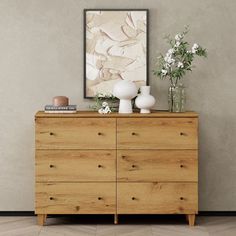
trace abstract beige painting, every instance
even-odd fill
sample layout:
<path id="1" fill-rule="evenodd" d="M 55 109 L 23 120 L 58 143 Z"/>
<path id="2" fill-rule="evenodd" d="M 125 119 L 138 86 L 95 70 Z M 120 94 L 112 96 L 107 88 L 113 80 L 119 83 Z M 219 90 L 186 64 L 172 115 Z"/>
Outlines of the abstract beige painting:
<path id="1" fill-rule="evenodd" d="M 94 97 L 96 94 L 101 93 L 105 95 L 111 95 L 114 84 L 121 80 L 131 80 L 139 87 L 147 84 L 147 26 L 148 10 L 84 10 L 85 28 L 85 82 L 84 93 L 85 97 Z"/>

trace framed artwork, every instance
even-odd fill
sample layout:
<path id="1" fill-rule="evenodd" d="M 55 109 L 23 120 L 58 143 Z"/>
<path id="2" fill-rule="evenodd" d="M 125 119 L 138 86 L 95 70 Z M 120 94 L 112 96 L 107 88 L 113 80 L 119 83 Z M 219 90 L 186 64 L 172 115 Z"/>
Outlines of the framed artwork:
<path id="1" fill-rule="evenodd" d="M 85 9 L 84 12 L 84 98 L 91 98 L 95 96 L 99 93 L 106 95 L 111 95 L 114 84 L 121 80 L 129 80 L 134 82 L 138 88 L 143 85 L 148 85 L 148 9 Z"/>

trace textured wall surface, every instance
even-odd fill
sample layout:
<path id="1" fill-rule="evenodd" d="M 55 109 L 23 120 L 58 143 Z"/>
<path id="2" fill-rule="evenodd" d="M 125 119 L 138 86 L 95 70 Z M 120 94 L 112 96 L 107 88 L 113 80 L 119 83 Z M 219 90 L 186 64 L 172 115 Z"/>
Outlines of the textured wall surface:
<path id="1" fill-rule="evenodd" d="M 236 30 L 236 0 L 222 0 L 177 0 L 118 0 L 114 1 L 108 0 L 0 0 L 0 100 L 1 104 L 0 113 L 0 211 L 26 211 L 34 209 L 34 113 L 50 102 L 52 97 L 56 95 L 66 95 L 81 109 L 88 109 L 89 101 L 83 99 L 83 8 L 150 8 L 150 71 L 154 68 L 156 55 L 168 48 L 163 38 L 168 33 L 174 34 L 183 29 L 184 25 L 189 24 L 191 28 L 191 34 L 187 37 L 192 42 L 197 42 L 208 48 L 208 60 L 200 59 L 196 61 L 196 68 L 194 72 L 186 76 L 184 82 L 187 87 L 188 97 L 188 108 L 200 112 L 200 137 L 199 176 L 200 210 L 236 210 L 236 118 L 236 82 L 235 78 L 236 70 L 236 48 L 235 44 Z M 152 86 L 152 93 L 157 99 L 156 109 L 167 109 L 167 94 L 168 82 L 157 80 L 150 72 L 150 82 Z"/>

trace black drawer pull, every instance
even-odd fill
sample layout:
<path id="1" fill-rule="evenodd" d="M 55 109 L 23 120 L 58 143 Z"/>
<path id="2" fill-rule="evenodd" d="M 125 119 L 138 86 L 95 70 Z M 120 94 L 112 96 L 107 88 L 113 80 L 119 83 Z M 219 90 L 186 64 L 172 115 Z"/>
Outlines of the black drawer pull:
<path id="1" fill-rule="evenodd" d="M 136 165 L 132 165 L 132 168 L 136 168 L 137 166 Z"/>
<path id="2" fill-rule="evenodd" d="M 55 134 L 52 132 L 49 133 L 51 136 Z"/>
<path id="3" fill-rule="evenodd" d="M 185 166 L 181 164 L 180 167 L 181 168 L 183 168 Z"/>
<path id="4" fill-rule="evenodd" d="M 98 200 L 102 200 L 102 197 L 98 197 Z"/>
<path id="5" fill-rule="evenodd" d="M 136 198 L 134 197 L 132 197 L 132 200 L 136 200 Z"/>
<path id="6" fill-rule="evenodd" d="M 180 197 L 180 200 L 184 200 L 184 198 L 182 197 Z"/>
<path id="7" fill-rule="evenodd" d="M 54 198 L 52 197 L 48 198 L 51 200 L 54 200 Z"/>
<path id="8" fill-rule="evenodd" d="M 137 133 L 133 132 L 132 133 L 133 136 L 137 135 Z"/>
<path id="9" fill-rule="evenodd" d="M 98 168 L 102 168 L 102 164 L 101 166 L 99 163 Z"/>
<path id="10" fill-rule="evenodd" d="M 187 134 L 183 132 L 180 132 L 180 135 L 183 136 L 187 136 Z"/>
<path id="11" fill-rule="evenodd" d="M 98 135 L 101 136 L 103 134 L 100 132 L 98 132 Z"/>
<path id="12" fill-rule="evenodd" d="M 51 164 L 50 163 L 50 168 L 54 168 L 55 166 Z"/>

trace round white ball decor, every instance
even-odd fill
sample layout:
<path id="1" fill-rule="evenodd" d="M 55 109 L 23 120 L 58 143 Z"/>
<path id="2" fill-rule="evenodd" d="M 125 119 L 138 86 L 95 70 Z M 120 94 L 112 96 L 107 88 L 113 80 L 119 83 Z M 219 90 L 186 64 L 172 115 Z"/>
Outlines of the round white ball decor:
<path id="1" fill-rule="evenodd" d="M 119 113 L 131 113 L 133 112 L 132 109 L 131 99 L 135 97 L 137 94 L 138 90 L 136 86 L 132 81 L 122 80 L 121 80 L 114 85 L 113 90 L 113 96 L 114 96 L 120 99 L 119 108 Z"/>

